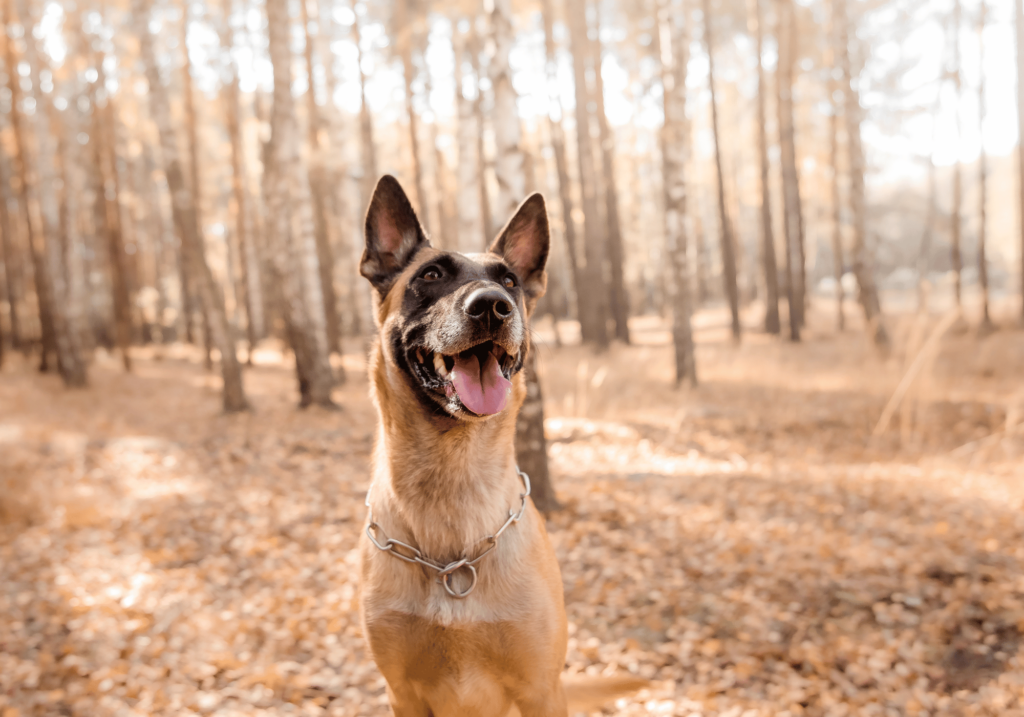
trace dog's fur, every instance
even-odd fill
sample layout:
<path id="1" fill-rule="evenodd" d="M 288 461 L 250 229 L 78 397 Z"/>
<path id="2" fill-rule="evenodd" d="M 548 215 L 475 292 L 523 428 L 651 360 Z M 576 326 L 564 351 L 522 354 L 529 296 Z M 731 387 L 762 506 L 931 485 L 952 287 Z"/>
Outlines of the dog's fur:
<path id="1" fill-rule="evenodd" d="M 514 466 L 515 417 L 527 392 L 521 370 L 529 346 L 528 317 L 546 285 L 544 266 L 550 241 L 544 199 L 537 193 L 524 202 L 487 253 L 465 255 L 431 248 L 398 181 L 385 176 L 377 186 L 366 217 L 366 247 L 359 270 L 374 285 L 379 333 L 370 362 L 371 391 L 380 415 L 370 496 L 373 518 L 385 535 L 417 547 L 426 556 L 441 563 L 476 556 L 488 545 L 480 540 L 496 531 L 519 502 L 523 488 Z M 542 519 L 529 500 L 524 515 L 502 535 L 495 549 L 480 562 L 477 588 L 463 600 L 448 595 L 433 570 L 404 562 L 379 550 L 364 536 L 362 544 L 362 610 L 364 630 L 375 660 L 386 679 L 392 708 L 398 717 L 512 716 L 565 717 L 569 710 L 593 706 L 646 684 L 634 677 L 563 685 L 561 677 L 568 640 L 560 571 Z M 511 393 L 505 408 L 490 416 L 478 416 L 461 404 L 423 360 L 424 353 L 451 356 L 484 342 L 492 342 L 504 374 L 511 377 Z M 480 322 L 466 319 L 466 296 L 480 287 L 501 290 L 514 308 L 506 320 Z M 470 585 L 464 570 L 452 575 L 453 588 L 462 591 Z"/>

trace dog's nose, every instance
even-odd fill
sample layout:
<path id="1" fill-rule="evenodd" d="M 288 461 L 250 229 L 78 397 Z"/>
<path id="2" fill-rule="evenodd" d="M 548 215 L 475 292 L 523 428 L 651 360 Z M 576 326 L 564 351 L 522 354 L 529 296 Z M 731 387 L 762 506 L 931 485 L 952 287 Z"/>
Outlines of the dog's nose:
<path id="1" fill-rule="evenodd" d="M 469 317 L 476 319 L 483 319 L 492 313 L 499 321 L 503 321 L 510 316 L 513 310 L 513 305 L 508 295 L 498 287 L 486 287 L 477 289 L 468 296 L 464 304 L 464 310 Z"/>

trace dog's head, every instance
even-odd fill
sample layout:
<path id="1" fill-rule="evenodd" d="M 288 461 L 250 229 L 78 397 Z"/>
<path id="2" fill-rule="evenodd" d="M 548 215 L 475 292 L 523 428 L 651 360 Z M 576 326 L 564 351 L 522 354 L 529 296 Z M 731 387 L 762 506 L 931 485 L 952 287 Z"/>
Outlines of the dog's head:
<path id="1" fill-rule="evenodd" d="M 392 176 L 381 178 L 368 208 L 365 228 L 366 244 L 359 272 L 372 283 L 378 297 L 378 321 L 384 357 L 400 371 L 421 403 L 430 412 L 463 420 L 478 420 L 502 412 L 507 405 L 513 378 L 521 369 L 529 346 L 528 317 L 546 288 L 545 264 L 549 248 L 549 230 L 544 198 L 535 193 L 524 201 L 486 253 L 465 254 L 431 248 L 404 190 Z"/>

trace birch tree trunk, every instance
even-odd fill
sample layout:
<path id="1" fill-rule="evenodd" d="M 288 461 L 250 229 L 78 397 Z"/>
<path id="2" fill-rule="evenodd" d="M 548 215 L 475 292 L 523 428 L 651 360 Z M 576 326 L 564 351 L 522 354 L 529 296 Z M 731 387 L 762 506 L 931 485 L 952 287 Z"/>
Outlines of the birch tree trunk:
<path id="1" fill-rule="evenodd" d="M 1015 0 L 1016 59 L 1017 63 L 1017 80 L 1018 138 L 1024 138 L 1024 0 Z M 1021 321 L 1024 322 L 1024 141 L 1018 140 L 1018 188 L 1019 198 L 1018 205 L 1020 240 L 1020 274 L 1021 300 Z"/>
<path id="2" fill-rule="evenodd" d="M 307 0 L 299 0 L 305 40 L 304 53 L 307 75 L 307 116 L 309 159 L 309 183 L 311 196 L 320 285 L 322 294 L 327 340 L 329 351 L 341 354 L 340 331 L 337 296 L 333 278 L 335 262 L 327 225 L 327 206 L 329 202 L 327 183 L 327 169 L 320 134 L 324 122 L 316 99 L 315 67 L 313 59 L 313 38 Z"/>
<path id="3" fill-rule="evenodd" d="M 190 17 L 190 0 L 183 0 L 181 31 L 181 43 L 183 59 L 183 93 L 187 149 L 189 157 L 189 173 L 188 186 L 192 194 L 192 204 L 195 217 L 198 245 L 204 256 L 205 264 L 205 244 L 202 220 L 202 192 L 199 167 L 199 142 L 197 130 L 191 60 L 187 40 Z M 211 320 L 206 311 L 206 304 L 200 298 L 200 307 L 202 316 L 205 362 L 207 370 L 212 370 L 212 335 Z"/>
<path id="4" fill-rule="evenodd" d="M 731 313 L 731 328 L 733 339 L 738 342 L 741 336 L 741 327 L 739 313 L 739 299 L 737 277 L 736 249 L 726 206 L 717 107 L 714 78 L 714 47 L 711 29 L 711 15 L 710 0 L 703 0 L 705 44 L 708 57 L 708 78 L 710 93 L 712 116 L 712 127 L 715 146 L 715 156 L 721 239 L 721 247 L 723 266 L 723 282 Z"/>
<path id="5" fill-rule="evenodd" d="M 18 204 L 22 213 L 22 223 L 25 228 L 28 249 L 32 264 L 41 333 L 42 347 L 39 369 L 42 373 L 49 369 L 49 355 L 54 349 L 54 332 L 50 291 L 45 290 L 46 270 L 43 250 L 39 247 L 43 239 L 40 218 L 34 210 L 36 193 L 35 176 L 26 138 L 26 131 L 21 109 L 22 91 L 17 72 L 6 72 L 10 94 L 11 110 L 10 119 L 15 149 L 14 162 L 15 172 L 18 178 Z M 2 32 L 6 42 L 5 53 L 6 66 L 13 69 L 19 66 L 13 42 L 7 32 Z M 6 0 L 5 7 L 4 27 L 15 22 L 13 0 Z M 30 24 L 23 21 L 23 27 L 29 27 L 30 33 Z"/>
<path id="6" fill-rule="evenodd" d="M 473 71 L 476 83 L 476 94 L 473 106 L 477 126 L 479 130 L 477 136 L 477 153 L 479 184 L 479 190 L 483 235 L 481 239 L 480 250 L 485 249 L 490 243 L 497 228 L 494 221 L 487 183 L 487 160 L 484 141 L 484 133 L 486 124 L 483 109 L 483 93 L 482 84 L 483 72 L 480 60 L 481 49 L 479 36 L 475 23 L 471 23 L 469 49 L 473 65 Z"/>
<path id="7" fill-rule="evenodd" d="M 87 381 L 86 370 L 76 329 L 60 239 L 60 202 L 56 189 L 61 181 L 56 169 L 57 159 L 54 144 L 55 133 L 50 121 L 52 104 L 41 88 L 41 61 L 33 30 L 33 23 L 26 0 L 18 0 L 18 13 L 24 29 L 25 60 L 28 65 L 32 99 L 35 103 L 32 126 L 28 128 L 33 137 L 35 149 L 34 170 L 30 173 L 27 189 L 39 211 L 41 236 L 45 254 L 45 263 L 41 263 L 41 271 L 37 278 L 37 291 L 41 290 L 51 308 L 52 335 L 60 374 L 66 387 L 83 387 Z"/>
<path id="8" fill-rule="evenodd" d="M 173 128 L 166 88 L 161 83 L 149 26 L 152 5 L 150 0 L 132 0 L 132 16 L 149 87 L 150 114 L 157 127 L 159 134 L 163 167 L 172 201 L 173 218 L 182 244 L 182 253 L 200 300 L 211 331 L 211 341 L 220 351 L 223 382 L 223 410 L 230 412 L 245 410 L 248 406 L 244 393 L 241 371 L 229 325 L 226 319 L 223 295 L 215 282 L 203 249 L 192 193 L 187 189 L 178 148 L 178 139 Z"/>
<path id="9" fill-rule="evenodd" d="M 267 230 L 272 259 L 280 286 L 292 347 L 295 353 L 301 405 L 316 404 L 332 408 L 331 390 L 333 385 L 318 268 L 314 222 L 307 174 L 303 169 L 298 143 L 298 130 L 292 93 L 291 55 L 288 43 L 291 23 L 287 0 L 269 0 L 266 5 L 269 25 L 269 49 L 274 75 L 274 99 L 271 117 L 271 138 L 267 152 L 269 165 L 264 172 L 264 188 L 267 210 Z"/>
<path id="10" fill-rule="evenodd" d="M 14 235 L 15 224 L 9 210 L 11 173 L 6 150 L 0 145 L 0 233 L 2 240 L 0 247 L 3 251 L 5 274 L 5 291 L 8 304 L 11 349 L 17 350 L 22 347 L 22 338 L 18 300 L 21 276 L 19 270 L 21 263 Z"/>
<path id="11" fill-rule="evenodd" d="M 866 322 L 874 342 L 880 349 L 887 350 L 890 343 L 888 333 L 884 324 L 878 293 L 874 279 L 873 258 L 867 245 L 866 231 L 864 172 L 864 158 L 861 135 L 861 110 L 858 93 L 853 84 L 849 48 L 849 23 L 846 13 L 846 0 L 833 0 L 833 9 L 839 35 L 836 44 L 841 75 L 840 79 L 845 101 L 845 113 L 847 135 L 849 146 L 850 199 L 853 221 L 853 234 L 852 267 L 858 282 L 858 297 L 863 309 Z"/>
<path id="12" fill-rule="evenodd" d="M 990 332 L 994 328 L 991 320 L 989 308 L 989 280 L 986 253 L 987 205 L 987 161 L 985 145 L 984 123 L 986 112 L 984 57 L 984 32 L 986 24 L 986 1 L 980 0 L 978 12 L 979 65 L 978 104 L 979 111 L 978 126 L 980 142 L 978 165 L 978 189 L 979 193 L 978 218 L 978 262 L 979 280 L 982 297 L 982 311 L 981 332 Z"/>
<path id="13" fill-rule="evenodd" d="M 458 158 L 457 183 L 458 234 L 457 249 L 462 252 L 475 252 L 481 250 L 481 237 L 484 233 L 479 187 L 485 178 L 479 173 L 478 138 L 481 132 L 474 110 L 474 100 L 467 97 L 465 91 L 467 78 L 464 72 L 466 62 L 471 61 L 468 40 L 459 35 L 455 49 L 455 87 L 458 118 L 457 135 Z M 480 92 L 477 84 L 473 92 Z M 473 76 L 474 85 L 477 79 Z"/>
<path id="14" fill-rule="evenodd" d="M 493 124 L 496 149 L 495 172 L 498 187 L 496 215 L 501 220 L 512 215 L 526 194 L 526 180 L 521 142 L 521 131 L 517 103 L 517 96 L 512 83 L 512 74 L 509 58 L 514 41 L 513 20 L 510 0 L 494 0 L 490 21 L 495 51 L 490 67 L 494 98 Z"/>
<path id="15" fill-rule="evenodd" d="M 697 383 L 695 348 L 691 329 L 692 297 L 687 252 L 687 222 L 686 217 L 687 189 L 685 172 L 690 148 L 689 128 L 686 118 L 686 79 L 689 54 L 689 43 L 687 18 L 679 0 L 660 0 L 657 31 L 655 35 L 660 58 L 663 90 L 664 120 L 661 135 L 662 168 L 665 197 L 665 216 L 666 246 L 669 263 L 669 290 L 672 309 L 672 326 L 675 360 L 675 378 L 677 386 L 685 381 L 694 387 Z"/>
<path id="16" fill-rule="evenodd" d="M 254 348 L 265 332 L 262 283 L 260 271 L 260 260 L 256 246 L 252 212 L 247 186 L 247 172 L 241 125 L 240 83 L 238 63 L 232 54 L 234 44 L 232 28 L 230 22 L 231 0 L 226 5 L 226 16 L 223 28 L 222 45 L 230 78 L 225 88 L 226 127 L 231 145 L 232 183 L 236 231 L 241 252 L 241 264 L 244 288 L 247 335 L 249 346 L 248 361 L 251 366 Z"/>
<path id="17" fill-rule="evenodd" d="M 960 0 L 954 0 L 952 36 L 953 48 L 953 67 L 951 73 L 954 86 L 954 102 L 957 133 L 957 157 L 953 169 L 953 203 L 951 217 L 951 259 L 954 276 L 954 291 L 956 304 L 959 308 L 962 304 L 962 258 L 961 241 L 962 219 L 962 195 L 961 164 L 959 146 L 963 136 L 960 108 L 962 89 L 960 46 L 959 34 L 961 26 L 962 7 Z"/>
<path id="18" fill-rule="evenodd" d="M 842 235 L 839 148 L 839 118 L 841 110 L 838 98 L 840 90 L 837 74 L 839 70 L 834 47 L 836 42 L 836 24 L 835 17 L 830 15 L 827 37 L 830 43 L 827 53 L 827 57 L 830 74 L 828 85 L 831 111 L 829 121 L 830 146 L 832 230 L 831 240 L 833 253 L 833 272 L 836 288 L 837 316 L 837 330 L 841 332 L 845 329 L 845 313 L 844 308 L 845 294 L 842 282 L 844 271 L 844 256 Z"/>
<path id="19" fill-rule="evenodd" d="M 573 64 L 576 102 L 576 130 L 578 150 L 579 177 L 583 210 L 585 262 L 583 266 L 582 280 L 577 286 L 578 309 L 583 341 L 604 349 L 609 345 L 606 305 L 606 289 L 604 277 L 605 245 L 599 224 L 600 218 L 595 181 L 595 171 L 589 114 L 587 110 L 588 98 L 586 75 L 586 60 L 588 43 L 584 0 L 567 0 L 567 8 Z"/>
<path id="20" fill-rule="evenodd" d="M 578 288 L 582 280 L 579 264 L 575 221 L 572 215 L 571 181 L 569 176 L 564 129 L 562 125 L 563 110 L 559 93 L 557 70 L 557 58 L 553 30 L 553 9 L 551 0 L 542 0 L 541 7 L 545 40 L 545 65 L 548 95 L 548 110 L 549 130 L 558 179 L 558 189 L 564 230 L 565 248 L 572 276 L 572 288 L 573 300 L 578 300 Z M 578 307 L 575 315 L 579 316 Z"/>
<path id="21" fill-rule="evenodd" d="M 781 332 L 781 327 L 778 302 L 779 289 L 771 206 L 766 128 L 765 75 L 762 58 L 763 54 L 763 24 L 760 0 L 748 0 L 748 27 L 756 42 L 757 66 L 757 123 L 761 197 L 760 213 L 761 217 L 762 259 L 766 290 L 765 301 L 765 331 L 776 335 Z"/>
<path id="22" fill-rule="evenodd" d="M 800 331 L 804 323 L 804 298 L 805 294 L 803 268 L 803 224 L 798 171 L 796 161 L 792 93 L 796 46 L 796 28 L 793 0 L 777 0 L 778 24 L 778 42 L 777 103 L 781 156 L 782 182 L 784 202 L 784 225 L 787 269 L 787 294 L 791 340 L 800 341 Z"/>
<path id="23" fill-rule="evenodd" d="M 359 18 L 355 11 L 355 4 L 353 0 L 352 7 L 353 19 L 352 30 L 352 41 L 356 48 L 360 90 L 360 149 L 362 164 L 362 206 L 364 211 L 368 207 L 377 179 L 378 172 L 372 118 L 366 99 L 366 75 L 363 65 L 363 55 L 361 41 L 361 34 Z"/>
<path id="24" fill-rule="evenodd" d="M 605 195 L 607 255 L 610 270 L 609 299 L 615 337 L 626 344 L 630 343 L 628 323 L 629 302 L 624 279 L 624 254 L 615 168 L 614 135 L 608 123 L 605 105 L 602 72 L 602 47 L 600 37 L 600 6 L 595 2 L 595 11 L 597 15 L 597 32 L 592 44 L 594 66 L 596 113 L 598 121 Z"/>
<path id="25" fill-rule="evenodd" d="M 410 5 L 414 0 L 396 0 L 393 31 L 399 54 L 402 62 L 405 98 L 405 106 L 409 131 L 411 159 L 413 164 L 414 186 L 416 197 L 416 208 L 424 226 L 430 226 L 428 205 L 423 183 L 423 172 L 419 145 L 418 130 L 419 119 L 415 109 L 413 84 L 416 72 L 413 60 L 412 46 L 413 36 L 413 19 Z"/>
<path id="26" fill-rule="evenodd" d="M 97 185 L 95 218 L 100 232 L 106 239 L 115 326 L 115 340 L 120 350 L 124 371 L 131 371 L 130 345 L 132 335 L 131 310 L 132 301 L 127 279 L 128 269 L 121 222 L 121 187 L 116 165 L 117 157 L 113 139 L 117 115 L 113 97 L 109 96 L 106 87 L 105 54 L 93 38 L 87 35 L 79 14 L 76 21 L 83 52 L 88 49 L 88 58 L 96 72 L 96 80 L 88 84 L 87 90 L 92 110 L 91 144 Z"/>

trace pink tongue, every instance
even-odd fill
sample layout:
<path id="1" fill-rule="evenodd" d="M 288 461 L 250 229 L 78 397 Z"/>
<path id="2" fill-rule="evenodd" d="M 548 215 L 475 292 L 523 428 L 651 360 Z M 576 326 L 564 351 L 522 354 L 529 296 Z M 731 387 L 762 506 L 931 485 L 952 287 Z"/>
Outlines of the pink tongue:
<path id="1" fill-rule="evenodd" d="M 488 354 L 482 370 L 476 356 L 471 354 L 468 358 L 454 357 L 455 365 L 451 373 L 451 380 L 461 401 L 466 408 L 479 415 L 490 415 L 501 411 L 506 405 L 511 382 L 504 378 L 494 354 Z"/>

